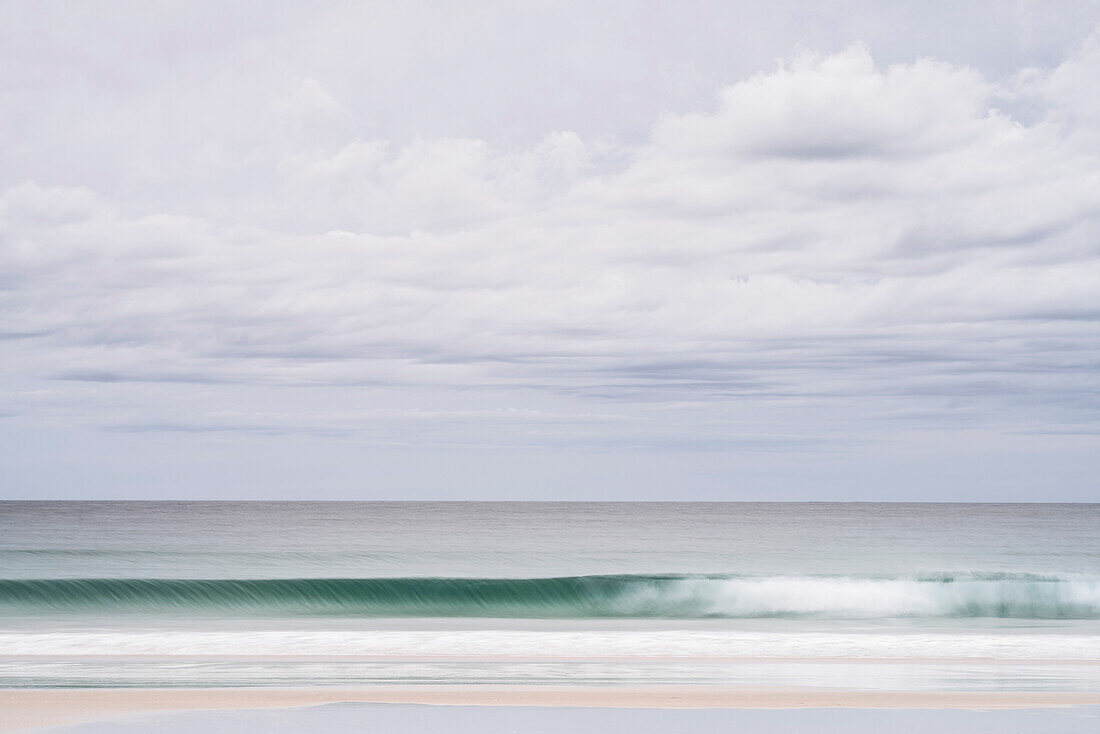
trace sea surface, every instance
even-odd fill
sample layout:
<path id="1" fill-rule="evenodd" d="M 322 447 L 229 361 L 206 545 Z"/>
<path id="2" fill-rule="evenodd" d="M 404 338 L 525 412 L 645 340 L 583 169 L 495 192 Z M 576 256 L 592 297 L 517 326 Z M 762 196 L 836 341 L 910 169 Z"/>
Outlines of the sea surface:
<path id="1" fill-rule="evenodd" d="M 1100 691 L 1100 504 L 662 503 L 0 502 L 0 687 L 252 686 L 394 684 L 598 685 L 708 684 L 839 687 L 871 690 Z"/>

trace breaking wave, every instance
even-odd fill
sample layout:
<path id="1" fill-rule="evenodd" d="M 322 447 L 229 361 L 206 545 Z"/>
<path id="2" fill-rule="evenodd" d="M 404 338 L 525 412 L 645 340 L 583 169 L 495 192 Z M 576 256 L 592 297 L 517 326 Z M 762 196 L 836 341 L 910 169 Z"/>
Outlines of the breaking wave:
<path id="1" fill-rule="evenodd" d="M 901 578 L 620 575 L 512 579 L 433 578 L 229 579 L 0 579 L 0 612 L 52 611 L 56 612 L 155 611 L 266 614 L 281 616 L 340 615 L 372 617 L 607 618 L 723 618 L 816 617 L 820 618 L 981 617 L 1048 619 L 1100 619 L 1100 579 L 1034 576 L 1018 574 L 982 575 L 973 574 Z"/>

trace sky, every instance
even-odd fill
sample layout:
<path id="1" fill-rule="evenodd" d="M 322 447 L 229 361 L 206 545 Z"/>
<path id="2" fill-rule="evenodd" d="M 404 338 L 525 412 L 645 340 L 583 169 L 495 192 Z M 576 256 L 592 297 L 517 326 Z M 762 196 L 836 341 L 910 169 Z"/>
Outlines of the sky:
<path id="1" fill-rule="evenodd" d="M 12 499 L 323 499 L 1100 501 L 1100 2 L 540 2 L 0 2 L 0 497 Z"/>

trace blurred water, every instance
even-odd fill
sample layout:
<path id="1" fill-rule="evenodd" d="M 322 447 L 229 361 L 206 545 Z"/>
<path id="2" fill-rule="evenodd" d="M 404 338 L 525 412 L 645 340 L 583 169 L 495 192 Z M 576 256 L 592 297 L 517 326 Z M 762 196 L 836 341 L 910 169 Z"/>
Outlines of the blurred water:
<path id="1" fill-rule="evenodd" d="M 672 573 L 695 574 L 794 575 L 817 574 L 888 576 L 966 572 L 1100 575 L 1100 504 L 718 503 L 613 503 L 73 502 L 0 502 L 0 562 L 5 578 L 126 577 L 169 578 L 252 578 L 429 576 L 522 577 Z"/>
<path id="2" fill-rule="evenodd" d="M 120 503 L 0 502 L 0 686 L 269 685 L 384 683 L 604 684 L 701 683 L 800 685 L 926 690 L 1100 690 L 1100 505 L 661 503 Z"/>

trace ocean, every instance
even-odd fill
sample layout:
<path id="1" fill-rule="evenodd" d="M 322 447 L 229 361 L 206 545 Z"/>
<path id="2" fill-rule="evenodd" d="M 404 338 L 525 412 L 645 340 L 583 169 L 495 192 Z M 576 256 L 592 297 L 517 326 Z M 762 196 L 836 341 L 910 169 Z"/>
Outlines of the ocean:
<path id="1" fill-rule="evenodd" d="M 735 685 L 923 691 L 1100 691 L 1100 505 L 1091 504 L 191 502 L 0 502 L 0 688 L 418 685 Z"/>

